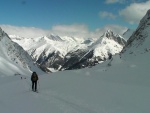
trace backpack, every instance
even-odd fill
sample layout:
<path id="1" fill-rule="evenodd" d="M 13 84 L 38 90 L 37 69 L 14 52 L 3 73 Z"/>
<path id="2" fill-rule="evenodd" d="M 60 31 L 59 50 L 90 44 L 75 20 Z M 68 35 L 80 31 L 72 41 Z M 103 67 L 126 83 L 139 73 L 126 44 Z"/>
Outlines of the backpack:
<path id="1" fill-rule="evenodd" d="M 31 80 L 33 81 L 37 81 L 38 79 L 38 77 L 36 73 L 33 73 L 32 76 Z"/>

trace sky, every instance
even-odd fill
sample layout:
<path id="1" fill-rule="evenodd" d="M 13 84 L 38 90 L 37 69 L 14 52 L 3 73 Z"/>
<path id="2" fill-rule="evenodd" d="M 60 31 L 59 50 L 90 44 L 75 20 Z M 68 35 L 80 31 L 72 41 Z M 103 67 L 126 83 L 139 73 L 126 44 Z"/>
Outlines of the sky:
<path id="1" fill-rule="evenodd" d="M 123 28 L 127 28 L 136 29 L 137 26 L 140 20 L 146 13 L 149 8 L 150 4 L 150 0 L 1 0 L 1 8 L 0 12 L 1 16 L 0 21 L 0 25 L 10 26 L 23 27 L 37 28 L 39 29 L 52 31 L 55 33 L 60 34 L 68 32 L 71 34 L 72 32 L 78 34 L 82 31 L 85 33 L 89 33 L 93 34 L 103 29 L 107 29 L 108 28 L 113 29 L 117 28 L 119 30 Z"/>

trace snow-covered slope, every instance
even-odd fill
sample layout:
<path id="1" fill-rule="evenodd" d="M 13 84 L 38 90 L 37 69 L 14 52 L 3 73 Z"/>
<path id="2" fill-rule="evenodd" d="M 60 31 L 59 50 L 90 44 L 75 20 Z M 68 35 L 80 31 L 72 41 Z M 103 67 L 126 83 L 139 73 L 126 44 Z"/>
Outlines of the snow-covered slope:
<path id="1" fill-rule="evenodd" d="M 31 71 L 37 68 L 37 67 L 33 65 L 35 64 L 33 64 L 32 59 L 24 49 L 16 43 L 12 41 L 6 33 L 0 28 L 0 63 L 1 61 L 0 65 L 1 69 L 0 72 L 0 76 L 9 75 L 9 76 L 12 75 L 16 75 L 20 73 L 21 74 L 26 73 L 28 73 L 26 72 L 31 73 Z"/>
<path id="2" fill-rule="evenodd" d="M 78 70 L 63 71 L 54 73 L 52 73 L 48 76 L 43 76 L 39 74 L 39 80 L 38 89 L 39 93 L 31 92 L 31 84 L 30 77 L 26 77 L 26 79 L 20 79 L 20 77 L 24 77 L 23 75 L 10 77 L 0 77 L 0 111 L 3 113 L 64 113 L 149 113 L 150 97 L 149 99 L 150 92 L 149 88 L 150 84 L 149 79 L 150 81 L 150 75 L 149 77 L 150 70 L 147 68 L 150 67 L 150 59 L 149 61 L 150 52 L 144 54 L 140 54 L 137 56 L 131 57 L 131 53 L 121 58 L 121 60 L 119 56 L 115 56 L 111 62 L 111 66 L 106 65 L 111 61 L 107 61 L 94 67 L 90 68 L 86 68 Z"/>

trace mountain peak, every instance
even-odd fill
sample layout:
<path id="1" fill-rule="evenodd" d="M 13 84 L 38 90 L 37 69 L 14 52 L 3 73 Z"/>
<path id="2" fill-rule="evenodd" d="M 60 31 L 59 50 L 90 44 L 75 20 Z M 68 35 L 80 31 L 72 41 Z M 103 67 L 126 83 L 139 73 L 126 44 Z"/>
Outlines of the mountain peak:
<path id="1" fill-rule="evenodd" d="M 3 31 L 1 27 L 0 28 L 0 37 L 2 35 L 4 31 Z"/>
<path id="2" fill-rule="evenodd" d="M 3 31 L 1 27 L 0 28 L 0 39 L 4 38 L 3 37 L 3 36 L 7 36 L 9 39 L 9 36 Z"/>
<path id="3" fill-rule="evenodd" d="M 113 40 L 124 46 L 125 46 L 126 42 L 124 38 L 118 34 L 114 33 L 112 30 L 108 29 L 102 36 L 101 38 L 104 39 L 102 38 L 106 38 L 112 40 Z"/>
<path id="4" fill-rule="evenodd" d="M 2 28 L 0 26 L 0 31 L 2 31 Z"/>
<path id="5" fill-rule="evenodd" d="M 112 38 L 110 37 L 114 36 L 114 34 L 112 30 L 108 29 L 104 34 L 103 36 L 108 38 Z"/>
<path id="6" fill-rule="evenodd" d="M 56 41 L 63 41 L 60 36 L 51 34 L 49 35 L 46 36 L 46 37 L 51 40 Z"/>
<path id="7" fill-rule="evenodd" d="M 108 30 L 105 32 L 109 33 L 113 33 L 114 32 L 110 29 L 106 29 Z"/>

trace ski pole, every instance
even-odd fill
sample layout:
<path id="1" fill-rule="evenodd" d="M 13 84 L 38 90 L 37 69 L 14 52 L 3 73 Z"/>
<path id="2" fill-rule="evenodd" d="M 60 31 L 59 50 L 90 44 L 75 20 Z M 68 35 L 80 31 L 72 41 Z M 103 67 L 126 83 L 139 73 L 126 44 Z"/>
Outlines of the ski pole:
<path id="1" fill-rule="evenodd" d="M 38 83 L 39 87 L 38 89 L 40 90 L 40 84 L 38 79 Z"/>

